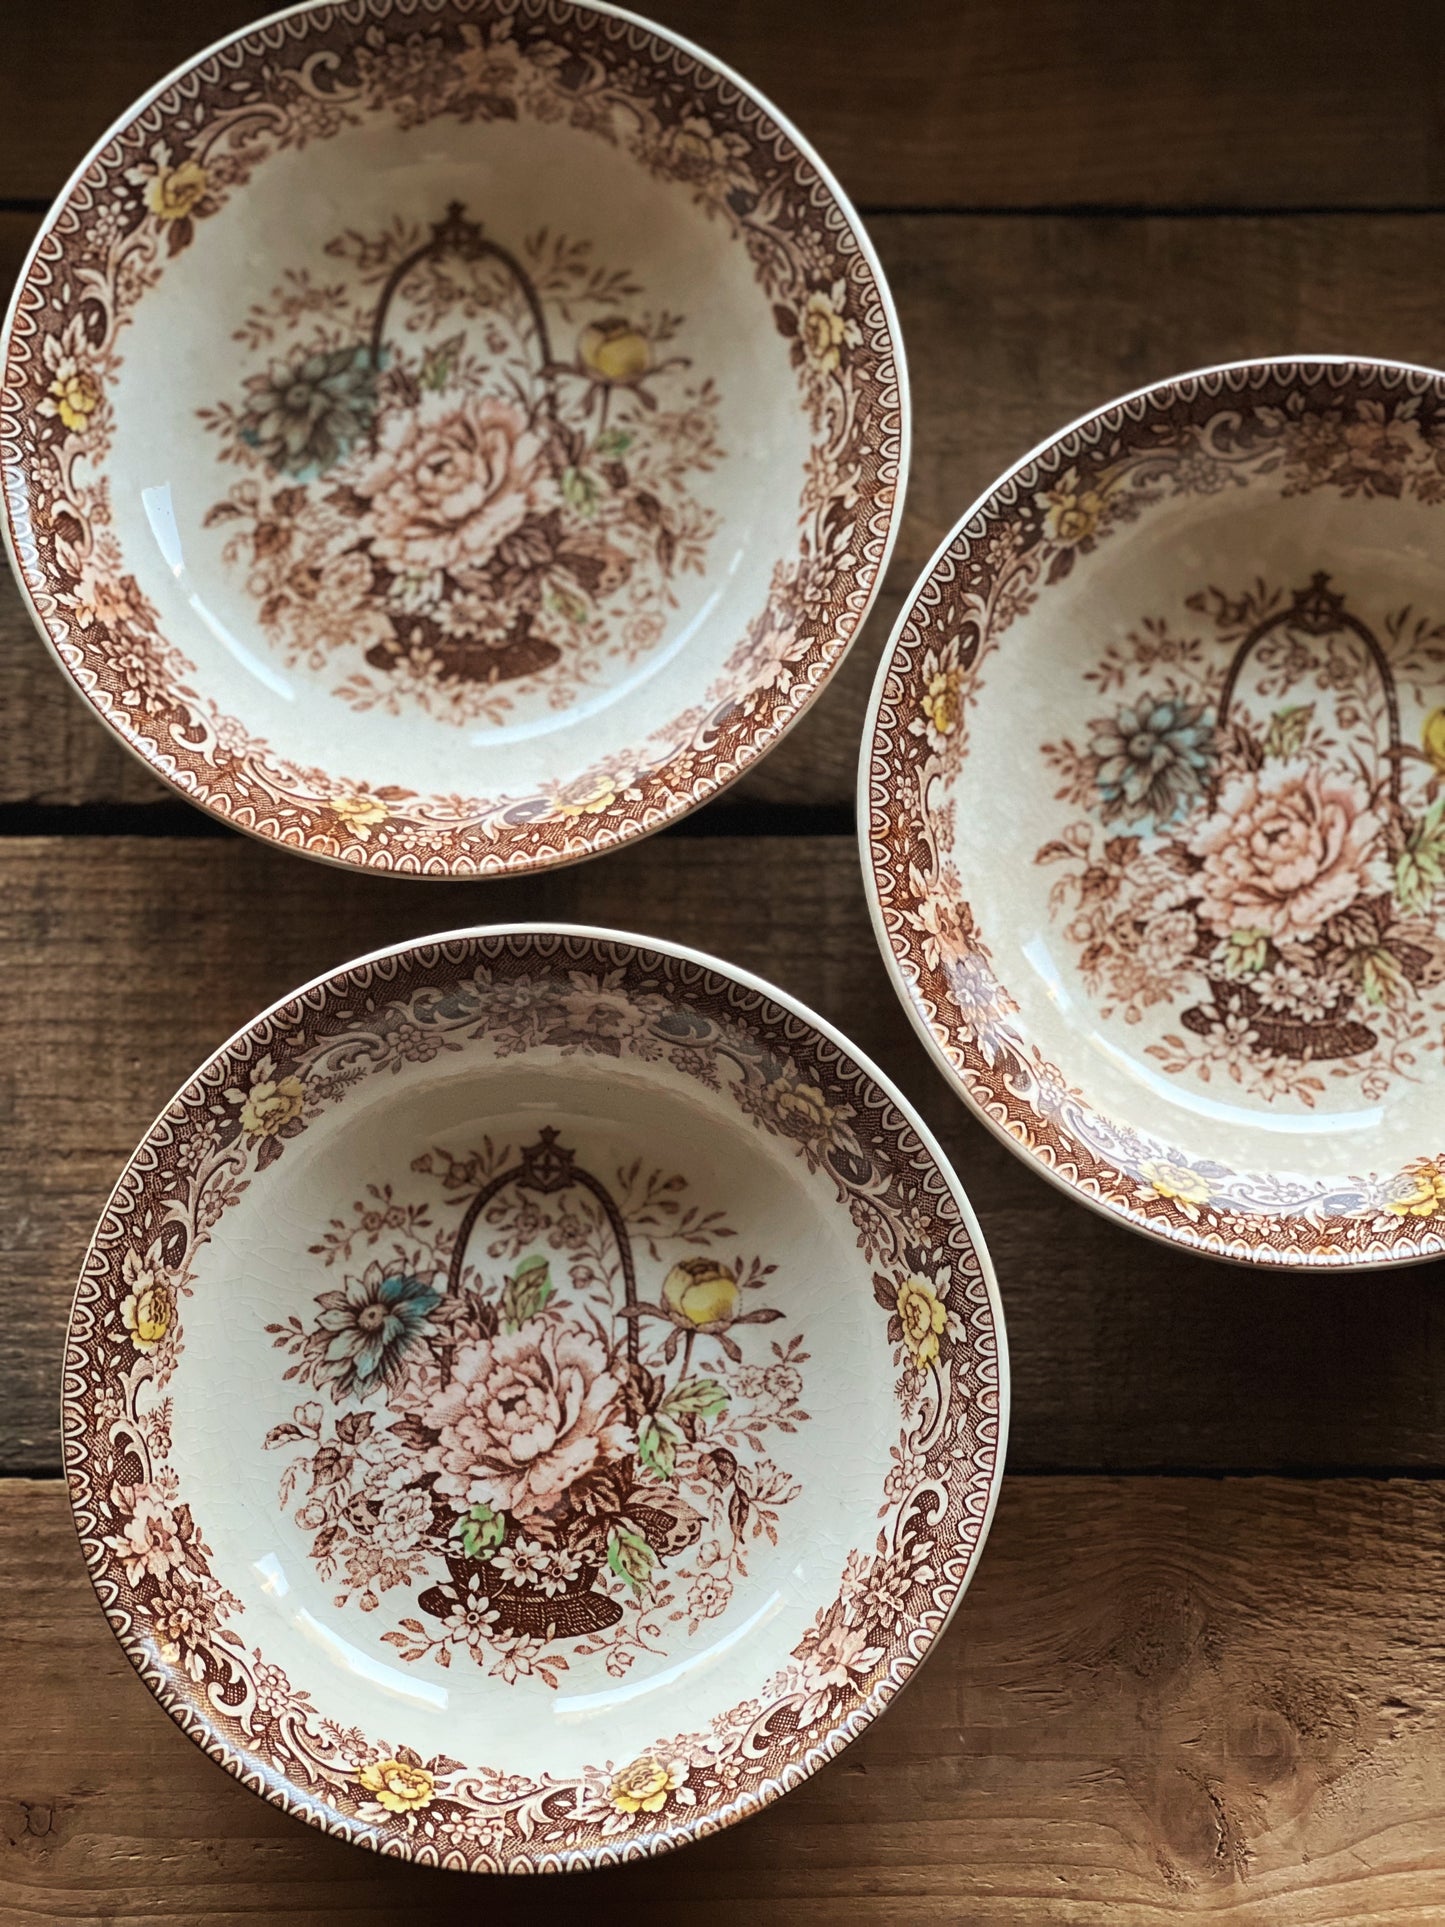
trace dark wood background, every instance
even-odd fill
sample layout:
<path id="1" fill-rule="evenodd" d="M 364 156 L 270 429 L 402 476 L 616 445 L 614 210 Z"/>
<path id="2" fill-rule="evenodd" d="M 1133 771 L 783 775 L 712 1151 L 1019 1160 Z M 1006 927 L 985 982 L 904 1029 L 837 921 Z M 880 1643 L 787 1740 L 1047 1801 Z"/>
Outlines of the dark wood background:
<path id="1" fill-rule="evenodd" d="M 1152 1247 L 1058 1197 L 974 1125 L 928 1065 L 891 993 L 864 914 L 850 806 L 857 737 L 876 657 L 908 583 L 961 509 L 1016 455 L 1071 416 L 1149 378 L 1248 353 L 1350 351 L 1445 364 L 1445 8 L 1428 0 L 966 0 L 657 0 L 654 13 L 745 72 L 813 138 L 866 215 L 894 287 L 913 374 L 916 448 L 906 523 L 881 605 L 836 682 L 788 742 L 733 793 L 644 847 L 535 882 L 425 887 L 342 874 L 240 840 L 170 798 L 66 692 L 6 580 L 0 587 L 0 1039 L 0 1920 L 202 1923 L 530 1920 L 1085 1924 L 1149 1927 L 1199 1913 L 1236 1924 L 1445 1921 L 1445 1266 L 1342 1279 L 1250 1274 Z M 982 1573 L 919 1685 L 851 1751 L 786 1801 L 726 1835 L 644 1867 L 545 1885 L 418 1874 L 322 1838 L 247 1794 L 173 1729 L 111 1641 L 78 1558 L 59 1479 L 56 1382 L 73 1277 L 111 1180 L 162 1100 L 231 1029 L 300 980 L 371 946 L 469 922 L 537 916 L 619 924 L 694 944 L 764 973 L 819 1008 L 889 1069 L 938 1131 L 970 1188 L 996 1261 L 1010 1326 L 1015 1400 L 1009 1475 Z M 254 0 L 0 0 L 0 275 L 11 278 L 45 203 L 111 118 L 167 68 L 251 15 Z"/>

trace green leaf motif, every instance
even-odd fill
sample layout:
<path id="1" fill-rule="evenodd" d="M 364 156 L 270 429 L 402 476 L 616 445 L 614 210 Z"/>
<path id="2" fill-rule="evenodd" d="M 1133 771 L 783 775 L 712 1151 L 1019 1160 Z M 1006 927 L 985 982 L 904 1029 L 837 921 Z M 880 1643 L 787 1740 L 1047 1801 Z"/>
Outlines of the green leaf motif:
<path id="1" fill-rule="evenodd" d="M 1303 748 L 1315 707 L 1313 703 L 1283 707 L 1272 716 L 1264 741 L 1264 753 L 1266 757 L 1285 758 L 1296 754 Z"/>
<path id="2" fill-rule="evenodd" d="M 606 430 L 598 436 L 595 445 L 595 453 L 600 459 L 609 460 L 617 459 L 626 453 L 632 444 L 634 438 L 630 432 L 614 427 Z"/>
<path id="3" fill-rule="evenodd" d="M 637 1593 L 641 1593 L 647 1586 L 656 1561 L 654 1552 L 647 1540 L 639 1534 L 615 1526 L 609 1534 L 607 1545 L 607 1558 L 610 1569 Z"/>
<path id="4" fill-rule="evenodd" d="M 575 626 L 585 622 L 588 612 L 587 603 L 580 597 L 566 590 L 552 589 L 547 592 L 546 600 L 548 608 Z"/>
<path id="5" fill-rule="evenodd" d="M 420 378 L 422 388 L 438 393 L 445 388 L 457 366 L 465 343 L 465 335 L 457 334 L 446 341 L 428 349 L 423 357 Z"/>
<path id="6" fill-rule="evenodd" d="M 679 1415 L 688 1414 L 706 1418 L 716 1417 L 726 1410 L 729 1402 L 728 1395 L 715 1380 L 699 1377 L 682 1381 L 667 1393 L 661 1403 L 660 1409 L 663 1413 Z"/>
<path id="7" fill-rule="evenodd" d="M 1372 946 L 1355 952 L 1351 960 L 1359 972 L 1363 995 L 1368 1002 L 1377 1006 L 1391 1006 L 1400 1004 L 1412 994 L 1413 986 L 1393 953 L 1385 946 Z"/>
<path id="8" fill-rule="evenodd" d="M 1406 912 L 1415 912 L 1425 908 L 1445 880 L 1445 796 L 1440 796 L 1413 825 L 1395 864 L 1395 897 Z"/>
<path id="9" fill-rule="evenodd" d="M 561 485 L 564 498 L 569 505 L 585 517 L 595 513 L 601 495 L 597 480 L 586 471 L 570 465 L 563 473 Z"/>
<path id="10" fill-rule="evenodd" d="M 478 1503 L 454 1523 L 451 1534 L 460 1541 L 463 1554 L 469 1558 L 486 1560 L 501 1544 L 506 1534 L 506 1514 L 496 1512 L 486 1503 Z"/>
<path id="11" fill-rule="evenodd" d="M 639 1459 L 663 1479 L 671 1479 L 675 1468 L 676 1445 L 675 1430 L 666 1420 L 650 1415 L 643 1420 L 639 1430 Z"/>
<path id="12" fill-rule="evenodd" d="M 1264 968 L 1267 961 L 1269 939 L 1264 932 L 1250 929 L 1232 931 L 1225 941 L 1215 952 L 1213 958 L 1226 978 L 1239 978 L 1256 974 Z"/>
<path id="13" fill-rule="evenodd" d="M 553 1292 L 549 1261 L 543 1256 L 535 1254 L 522 1261 L 517 1270 L 506 1282 L 502 1297 L 503 1329 L 514 1333 L 529 1319 L 544 1310 Z"/>

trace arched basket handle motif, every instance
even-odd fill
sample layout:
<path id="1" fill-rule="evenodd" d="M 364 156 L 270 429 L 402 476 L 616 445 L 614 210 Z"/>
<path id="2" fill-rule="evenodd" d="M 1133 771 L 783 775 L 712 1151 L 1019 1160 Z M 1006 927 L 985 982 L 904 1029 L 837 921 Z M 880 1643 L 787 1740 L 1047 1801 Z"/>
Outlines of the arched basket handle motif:
<path id="1" fill-rule="evenodd" d="M 575 1186 L 589 1191 L 602 1207 L 619 1254 L 623 1275 L 625 1300 L 629 1313 L 626 1319 L 626 1352 L 630 1368 L 639 1365 L 636 1276 L 630 1236 L 623 1218 L 607 1187 L 595 1176 L 575 1163 L 573 1153 L 558 1143 L 555 1129 L 543 1126 L 537 1142 L 520 1150 L 518 1161 L 488 1181 L 470 1202 L 457 1231 L 448 1271 L 447 1292 L 452 1296 L 460 1290 L 468 1246 L 476 1223 L 489 1202 L 510 1185 L 545 1196 Z"/>
<path id="2" fill-rule="evenodd" d="M 1240 642 L 1230 663 L 1218 704 L 1217 729 L 1224 730 L 1239 678 L 1252 651 L 1266 637 L 1280 628 L 1296 628 L 1309 635 L 1324 636 L 1344 628 L 1362 643 L 1380 681 L 1386 704 L 1389 739 L 1389 786 L 1391 801 L 1398 809 L 1401 799 L 1401 738 L 1398 696 L 1393 672 L 1379 641 L 1368 626 L 1346 609 L 1344 596 L 1330 589 L 1327 572 L 1315 572 L 1308 588 L 1295 591 L 1290 606 L 1256 625 Z M 1208 788 L 1208 805 L 1211 810 L 1217 802 L 1219 781 L 1217 773 Z"/>
<path id="3" fill-rule="evenodd" d="M 431 237 L 397 262 L 384 283 L 373 318 L 368 350 L 373 373 L 380 373 L 390 306 L 407 278 L 423 260 L 452 255 L 464 261 L 495 260 L 506 270 L 523 297 L 537 342 L 547 412 L 555 425 L 558 419 L 555 364 L 545 312 L 535 285 L 515 255 L 485 234 L 481 223 L 467 217 L 462 201 L 449 202 L 444 218 L 433 224 Z"/>

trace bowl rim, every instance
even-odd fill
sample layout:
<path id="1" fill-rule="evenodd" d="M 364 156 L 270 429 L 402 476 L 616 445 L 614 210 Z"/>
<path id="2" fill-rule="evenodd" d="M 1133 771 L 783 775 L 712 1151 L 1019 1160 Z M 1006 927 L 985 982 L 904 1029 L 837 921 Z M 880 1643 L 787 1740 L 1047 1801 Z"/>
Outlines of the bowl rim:
<path id="1" fill-rule="evenodd" d="M 732 86 L 764 116 L 816 176 L 848 228 L 864 262 L 884 316 L 897 396 L 896 475 L 887 527 L 873 580 L 861 607 L 839 618 L 837 628 L 852 620 L 841 640 L 835 634 L 816 680 L 785 714 L 737 746 L 735 768 L 728 775 L 710 777 L 702 794 L 679 800 L 651 823 L 625 818 L 578 850 L 507 861 L 492 869 L 473 859 L 442 869 L 384 867 L 366 842 L 351 856 L 313 848 L 314 832 L 296 842 L 237 820 L 215 801 L 192 796 L 139 744 L 130 739 L 82 686 L 51 635 L 22 568 L 3 462 L 0 466 L 0 539 L 24 607 L 70 692 L 124 749 L 170 792 L 215 821 L 254 840 L 346 871 L 365 870 L 421 882 L 535 874 L 567 867 L 643 839 L 687 817 L 733 787 L 787 735 L 829 687 L 876 605 L 902 526 L 912 458 L 912 405 L 906 346 L 891 288 L 869 231 L 852 200 L 815 147 L 771 99 L 728 64 L 691 39 L 610 0 L 552 0 L 566 9 L 608 17 L 653 36 Z M 297 0 L 220 36 L 180 62 L 132 101 L 90 145 L 43 213 L 12 286 L 0 324 L 0 395 L 4 388 L 21 303 L 41 249 L 84 178 L 101 154 L 170 88 L 203 63 L 250 36 L 305 15 L 337 12 L 336 0 Z M 406 0 L 359 0 L 365 9 L 384 4 L 388 13 L 438 10 Z"/>
<path id="2" fill-rule="evenodd" d="M 1102 418 L 1144 403 L 1164 405 L 1188 386 L 1226 382 L 1229 376 L 1297 377 L 1311 370 L 1358 370 L 1427 380 L 1445 391 L 1445 371 L 1427 364 L 1366 355 L 1290 352 L 1204 364 L 1145 383 L 1086 410 L 1040 439 L 996 476 L 971 502 L 936 546 L 906 594 L 876 669 L 861 735 L 855 797 L 859 854 L 871 925 L 892 986 L 918 1036 L 951 1088 L 988 1132 L 1060 1193 L 1153 1242 L 1243 1268 L 1291 1269 L 1316 1273 L 1404 1269 L 1440 1258 L 1445 1241 L 1380 1254 L 1362 1251 L 1320 1252 L 1318 1234 L 1298 1235 L 1286 1246 L 1255 1245 L 1245 1250 L 1211 1245 L 1188 1218 L 1177 1212 L 1166 1218 L 1149 1217 L 1121 1197 L 1104 1198 L 1013 1134 L 990 1110 L 949 1053 L 937 1023 L 927 1016 L 886 923 L 879 886 L 876 852 L 887 848 L 887 838 L 874 835 L 871 780 L 875 754 L 882 754 L 890 736 L 879 724 L 887 684 L 914 610 L 940 565 L 970 524 L 1011 483 L 1054 448 Z M 1278 1221 L 1307 1228 L 1309 1220 L 1296 1215 Z M 972 1035 L 958 1024 L 953 1030 L 972 1045 Z"/>
<path id="3" fill-rule="evenodd" d="M 745 1794 L 694 1819 L 678 1819 L 670 1811 L 664 1823 L 623 1841 L 570 1850 L 567 1864 L 543 1847 L 512 1857 L 506 1873 L 578 1872 L 653 1858 L 730 1827 L 773 1805 L 838 1756 L 911 1685 L 948 1630 L 983 1558 L 1004 1479 L 1011 1406 L 1011 1384 L 1007 1330 L 994 1265 L 973 1205 L 954 1166 L 921 1116 L 888 1075 L 829 1021 L 790 993 L 750 970 L 688 945 L 605 926 L 522 920 L 463 926 L 378 947 L 314 976 L 256 1013 L 209 1053 L 160 1109 L 130 1152 L 102 1207 L 81 1262 L 67 1320 L 59 1398 L 62 1459 L 71 1521 L 85 1568 L 110 1631 L 156 1702 L 197 1747 L 246 1788 L 294 1818 L 356 1846 L 414 1863 L 421 1860 L 411 1835 L 384 1840 L 350 1816 L 306 1798 L 294 1799 L 292 1781 L 278 1772 L 259 1773 L 173 1690 L 170 1666 L 161 1674 L 119 1608 L 114 1614 L 101 1593 L 101 1573 L 88 1552 L 77 1511 L 78 1482 L 89 1464 L 89 1448 L 70 1422 L 83 1408 L 83 1400 L 69 1389 L 71 1337 L 83 1287 L 100 1235 L 133 1165 L 197 1077 L 283 1009 L 364 967 L 424 949 L 479 939 L 575 939 L 657 955 L 703 969 L 770 1002 L 832 1045 L 893 1105 L 935 1166 L 955 1204 L 977 1260 L 996 1349 L 997 1394 L 996 1439 L 986 1501 L 970 1556 L 944 1616 L 899 1684 L 875 1686 L 867 1699 L 784 1768 L 788 1780 L 763 1793 Z"/>

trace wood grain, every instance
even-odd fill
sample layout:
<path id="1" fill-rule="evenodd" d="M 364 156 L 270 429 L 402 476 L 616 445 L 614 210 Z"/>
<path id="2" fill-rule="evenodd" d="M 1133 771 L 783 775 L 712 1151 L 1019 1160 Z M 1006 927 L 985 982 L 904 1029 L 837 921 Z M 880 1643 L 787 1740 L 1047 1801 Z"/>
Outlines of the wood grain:
<path id="1" fill-rule="evenodd" d="M 766 0 L 652 0 L 645 10 L 662 24 L 703 43 L 775 101 L 819 148 L 853 196 L 870 205 L 991 206 L 1113 202 L 1198 205 L 1416 204 L 1440 199 L 1444 169 L 1438 108 L 1445 55 L 1445 20 L 1439 8 L 1380 0 L 1364 16 L 1350 0 L 1316 0 L 1308 9 L 1231 0 L 1035 0 L 1023 7 L 1006 0 L 914 0 L 885 10 L 866 0 L 839 0 L 825 9 Z M 16 0 L 6 18 L 6 58 L 0 66 L 0 196 L 50 196 L 113 119 L 176 64 L 267 10 L 260 0 L 74 0 L 52 7 Z"/>
<path id="2" fill-rule="evenodd" d="M 438 1876 L 380 1861 L 308 1829 L 249 1794 L 197 1751 L 151 1700 L 108 1633 L 80 1563 L 61 1487 L 14 1480 L 0 1486 L 0 1587 L 8 1624 L 0 1655 L 8 1743 L 0 1757 L 0 1923 L 47 1921 L 369 1927 L 421 1918 L 433 1923 L 666 1920 L 824 1927 L 843 1921 L 893 1927 L 1155 1927 L 1200 1915 L 1238 1927 L 1445 1922 L 1445 1487 L 1438 1483 L 1055 1479 L 1009 1481 L 975 1585 L 916 1686 L 848 1752 L 779 1805 L 729 1833 L 641 1867 L 547 1883 Z"/>
<path id="3" fill-rule="evenodd" d="M 885 218 L 873 224 L 902 318 L 914 389 L 915 453 L 904 526 L 887 586 L 863 634 L 828 690 L 785 742 L 715 806 L 851 803 L 860 730 L 878 658 L 906 591 L 944 533 L 1003 468 L 1056 427 L 1119 393 L 1190 366 L 1268 352 L 1356 352 L 1445 365 L 1445 314 L 1434 294 L 1445 256 L 1443 217 L 1194 220 Z M 69 688 L 29 623 L 9 576 L 0 572 L 0 705 L 12 725 L 0 779 L 0 802 L 51 805 L 171 802 L 175 797 L 112 739 Z M 18 264 L 32 222 L 0 214 L 0 276 Z"/>
<path id="4" fill-rule="evenodd" d="M 852 839 L 664 837 L 643 848 L 530 883 L 439 886 L 352 877 L 249 842 L 121 839 L 0 839 L 0 981 L 0 1063 L 6 1067 L 0 1135 L 0 1247 L 6 1254 L 7 1315 L 0 1325 L 0 1468 L 24 1471 L 58 1464 L 54 1391 L 71 1290 L 90 1230 L 125 1159 L 169 1095 L 236 1026 L 310 976 L 382 944 L 478 922 L 547 919 L 618 925 L 688 943 L 763 973 L 823 1013 L 896 1078 L 938 1132 L 976 1203 L 998 1270 L 1011 1336 L 1015 1404 L 1010 1462 L 1026 1468 L 1324 1468 L 1445 1466 L 1445 1264 L 1371 1277 L 1258 1276 L 1147 1243 L 1058 1194 L 986 1134 L 951 1095 L 914 1038 L 874 948 Z"/>

